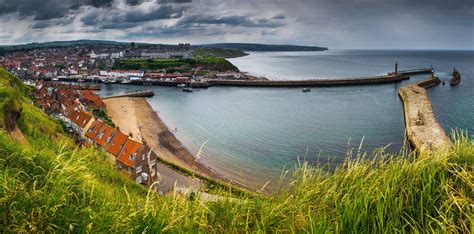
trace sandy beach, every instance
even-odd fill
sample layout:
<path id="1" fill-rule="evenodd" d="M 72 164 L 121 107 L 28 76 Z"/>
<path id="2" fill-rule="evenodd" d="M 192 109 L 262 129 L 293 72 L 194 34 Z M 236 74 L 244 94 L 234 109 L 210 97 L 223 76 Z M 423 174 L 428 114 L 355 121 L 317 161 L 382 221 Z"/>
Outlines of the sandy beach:
<path id="1" fill-rule="evenodd" d="M 203 175 L 217 179 L 221 179 L 221 177 L 195 159 L 195 156 L 190 153 L 174 135 L 163 122 L 149 104 L 145 98 L 136 98 L 123 97 L 119 98 L 103 99 L 107 106 L 107 110 L 108 114 L 116 125 L 120 128 L 120 130 L 127 134 L 131 133 L 135 139 L 149 145 L 152 149 L 160 158 L 199 173 Z"/>

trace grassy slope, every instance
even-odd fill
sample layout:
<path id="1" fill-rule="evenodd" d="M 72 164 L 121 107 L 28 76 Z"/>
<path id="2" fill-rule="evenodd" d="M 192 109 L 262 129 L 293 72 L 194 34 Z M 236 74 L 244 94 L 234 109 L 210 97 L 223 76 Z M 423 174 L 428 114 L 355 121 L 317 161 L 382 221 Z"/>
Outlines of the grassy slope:
<path id="1" fill-rule="evenodd" d="M 235 49 L 231 49 L 211 48 L 197 48 L 199 49 L 195 49 L 194 54 L 193 52 L 194 57 L 199 57 L 203 58 L 208 57 L 231 58 L 241 57 L 244 56 L 249 55 L 241 50 Z"/>
<path id="2" fill-rule="evenodd" d="M 463 137 L 458 137 L 450 153 L 429 155 L 425 153 L 403 157 L 397 156 L 389 157 L 381 153 L 377 155 L 378 160 L 362 160 L 350 161 L 328 174 L 324 169 L 302 165 L 292 180 L 291 189 L 273 197 L 241 197 L 243 203 L 228 202 L 206 203 L 177 196 L 171 197 L 160 197 L 148 192 L 117 172 L 104 153 L 91 149 L 76 149 L 71 140 L 63 133 L 59 124 L 25 101 L 28 97 L 21 95 L 22 110 L 18 125 L 30 143 L 21 145 L 10 138 L 8 133 L 0 130 L 0 231 L 35 231 L 39 230 L 112 232 L 119 231 L 183 231 L 194 232 L 198 230 L 218 232 L 229 231 L 260 231 L 357 232 L 430 231 L 467 232 L 472 229 L 473 207 L 473 180 L 474 142 Z M 0 81 L 13 78 L 5 75 L 2 70 Z"/>
<path id="3" fill-rule="evenodd" d="M 117 60 L 114 65 L 114 69 L 132 69 L 151 70 L 155 70 L 166 69 L 172 71 L 191 71 L 192 68 L 203 67 L 203 69 L 210 70 L 222 71 L 222 72 L 231 70 L 232 71 L 239 71 L 233 64 L 222 58 L 212 57 L 202 57 L 204 58 L 184 59 L 143 59 L 121 60 Z"/>

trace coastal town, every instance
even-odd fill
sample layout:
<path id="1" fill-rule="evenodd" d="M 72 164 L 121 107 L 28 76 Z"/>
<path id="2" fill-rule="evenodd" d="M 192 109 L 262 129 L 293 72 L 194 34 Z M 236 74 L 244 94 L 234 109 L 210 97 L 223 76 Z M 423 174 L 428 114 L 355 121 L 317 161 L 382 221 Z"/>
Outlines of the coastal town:
<path id="1" fill-rule="evenodd" d="M 247 74 L 241 72 L 224 59 L 217 59 L 214 54 L 203 48 L 193 48 L 188 42 L 176 45 L 146 45 L 131 43 L 123 44 L 101 44 L 38 48 L 18 49 L 14 48 L 10 51 L 0 55 L 0 65 L 19 78 L 38 80 L 64 82 L 62 81 L 109 83 L 132 84 L 156 84 L 172 86 L 195 83 L 198 88 L 200 81 L 207 79 L 248 79 Z"/>

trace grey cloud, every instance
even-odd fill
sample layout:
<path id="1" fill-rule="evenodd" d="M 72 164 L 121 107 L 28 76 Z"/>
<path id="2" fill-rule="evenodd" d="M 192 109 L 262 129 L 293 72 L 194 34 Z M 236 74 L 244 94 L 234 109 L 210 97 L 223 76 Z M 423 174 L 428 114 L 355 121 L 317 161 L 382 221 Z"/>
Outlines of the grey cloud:
<path id="1" fill-rule="evenodd" d="M 140 5 L 143 1 L 144 0 L 127 0 L 125 1 L 127 5 L 136 6 L 136 5 Z"/>
<path id="2" fill-rule="evenodd" d="M 222 25 L 231 26 L 254 27 L 269 27 L 274 28 L 283 26 L 282 22 L 272 20 L 264 18 L 258 19 L 254 19 L 249 16 L 245 15 L 229 15 L 225 16 L 213 15 L 193 15 L 184 18 L 178 22 L 178 25 Z"/>
<path id="3" fill-rule="evenodd" d="M 172 5 L 162 5 L 148 12 L 143 12 L 140 10 L 136 10 L 128 12 L 120 16 L 115 17 L 111 20 L 121 22 L 130 22 L 135 23 L 163 19 L 179 18 L 182 16 L 184 8 L 171 6 Z"/>
<path id="4" fill-rule="evenodd" d="M 132 28 L 139 25 L 141 23 L 151 21 L 178 18 L 182 17 L 184 11 L 187 7 L 179 6 L 175 6 L 167 4 L 163 5 L 157 5 L 150 10 L 146 11 L 139 9 L 133 9 L 129 11 L 123 12 L 118 12 L 117 10 L 113 10 L 102 15 L 99 11 L 92 11 L 86 15 L 81 18 L 82 23 L 87 26 L 95 26 L 104 29 L 123 29 Z"/>
<path id="5" fill-rule="evenodd" d="M 191 0 L 156 0 L 154 1 L 158 3 L 169 4 L 174 4 L 189 3 L 193 1 Z M 127 5 L 136 6 L 142 4 L 144 2 L 149 1 L 153 1 L 151 0 L 125 0 L 125 1 Z"/>
<path id="6" fill-rule="evenodd" d="M 9 43 L 24 34 L 24 38 L 35 36 L 35 40 L 61 39 L 61 26 L 69 30 L 60 20 L 81 17 L 74 21 L 74 32 L 82 37 L 97 34 L 112 38 L 116 37 L 152 38 L 170 40 L 188 37 L 205 42 L 219 40 L 247 40 L 246 32 L 251 33 L 253 42 L 313 44 L 317 42 L 324 46 L 335 48 L 412 48 L 428 46 L 442 48 L 473 48 L 474 14 L 474 5 L 472 0 L 350 0 L 295 0 L 289 1 L 273 0 L 112 0 L 0 0 L 0 30 L 6 27 L 7 33 L 16 34 L 11 40 L 2 40 L 2 43 Z M 3 26 L 11 26 L 11 22 L 22 22 L 17 26 L 30 25 L 25 29 L 15 29 Z M 109 29 L 106 35 L 97 32 Z M 56 25 L 54 32 L 48 28 Z M 144 29 L 148 26 L 152 26 L 153 30 Z M 120 3 L 127 3 L 125 7 Z"/>
<path id="7" fill-rule="evenodd" d="M 193 1 L 191 0 L 157 0 L 158 3 L 170 3 L 179 4 L 186 3 L 190 3 Z"/>
<path id="8" fill-rule="evenodd" d="M 70 24 L 75 19 L 72 17 L 68 18 L 62 18 L 58 19 L 54 18 L 55 19 L 44 20 L 34 21 L 34 22 L 31 26 L 32 29 L 42 29 L 47 28 L 53 26 L 61 26 Z"/>
<path id="9" fill-rule="evenodd" d="M 285 16 L 281 14 L 277 15 L 276 15 L 271 19 L 281 20 L 286 19 L 286 16 Z"/>
<path id="10" fill-rule="evenodd" d="M 64 17 L 71 13 L 71 11 L 74 11 L 78 9 L 82 6 L 91 6 L 97 8 L 105 7 L 109 7 L 113 4 L 113 0 L 81 0 L 77 1 L 71 0 L 0 0 L 0 16 L 2 15 L 16 13 L 22 18 L 33 16 L 33 20 L 45 20 Z"/>

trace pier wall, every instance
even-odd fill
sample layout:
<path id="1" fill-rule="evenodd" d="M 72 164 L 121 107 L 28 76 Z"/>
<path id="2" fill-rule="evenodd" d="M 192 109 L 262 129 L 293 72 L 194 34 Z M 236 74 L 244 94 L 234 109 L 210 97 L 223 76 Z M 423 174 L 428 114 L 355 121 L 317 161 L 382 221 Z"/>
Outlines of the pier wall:
<path id="1" fill-rule="evenodd" d="M 209 86 L 229 86 L 252 87 L 313 87 L 336 86 L 368 85 L 381 84 L 400 82 L 409 79 L 409 76 L 403 75 L 386 75 L 388 76 L 367 77 L 357 78 L 335 79 L 306 80 L 285 80 L 281 81 L 273 80 L 220 80 L 216 79 L 212 80 L 208 80 Z"/>
<path id="2" fill-rule="evenodd" d="M 451 146 L 451 142 L 448 136 L 435 117 L 430 100 L 425 89 L 437 85 L 441 82 L 438 77 L 433 77 L 402 87 L 399 91 L 399 95 L 403 103 L 406 129 L 406 135 L 411 144 L 416 150 L 441 151 L 445 151 Z"/>
<path id="3" fill-rule="evenodd" d="M 102 97 L 102 99 L 118 98 L 123 97 L 153 97 L 154 95 L 154 91 L 150 90 L 144 90 L 146 91 L 141 91 L 137 92 L 127 93 Z"/>

